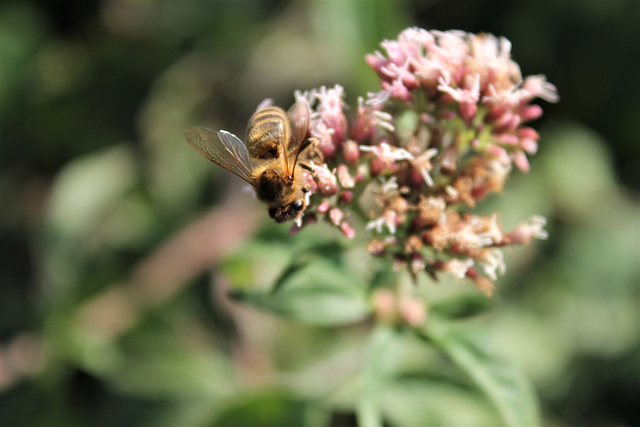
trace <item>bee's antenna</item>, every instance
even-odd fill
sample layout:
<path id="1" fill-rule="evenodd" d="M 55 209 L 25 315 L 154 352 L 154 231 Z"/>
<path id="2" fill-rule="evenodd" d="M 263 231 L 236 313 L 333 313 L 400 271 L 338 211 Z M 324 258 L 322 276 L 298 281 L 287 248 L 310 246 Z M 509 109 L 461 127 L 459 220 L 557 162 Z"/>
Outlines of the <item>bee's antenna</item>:
<path id="1" fill-rule="evenodd" d="M 294 164 L 293 164 L 291 180 L 293 180 L 293 177 L 297 163 L 298 158 L 301 152 L 302 152 L 308 148 L 312 143 L 313 142 L 313 138 L 308 138 L 301 144 L 299 149 L 294 160 Z"/>

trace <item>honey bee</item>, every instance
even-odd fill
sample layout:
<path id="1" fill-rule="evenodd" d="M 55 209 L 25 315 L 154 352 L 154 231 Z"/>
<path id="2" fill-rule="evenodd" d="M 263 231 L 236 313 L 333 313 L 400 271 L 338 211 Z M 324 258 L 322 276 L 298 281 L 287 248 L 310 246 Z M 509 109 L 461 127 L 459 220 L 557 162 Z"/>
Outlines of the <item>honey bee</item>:
<path id="1" fill-rule="evenodd" d="M 321 160 L 321 155 L 317 149 L 315 138 L 306 138 L 309 125 L 309 109 L 305 101 L 298 101 L 286 112 L 277 106 L 269 106 L 258 110 L 250 117 L 244 144 L 238 137 L 224 130 L 216 131 L 203 127 L 192 127 L 185 130 L 185 139 L 193 149 L 206 158 L 240 177 L 253 186 L 257 197 L 267 205 L 269 214 L 277 223 L 300 219 L 308 203 L 309 189 L 305 184 L 301 168 L 313 172 L 314 163 Z"/>

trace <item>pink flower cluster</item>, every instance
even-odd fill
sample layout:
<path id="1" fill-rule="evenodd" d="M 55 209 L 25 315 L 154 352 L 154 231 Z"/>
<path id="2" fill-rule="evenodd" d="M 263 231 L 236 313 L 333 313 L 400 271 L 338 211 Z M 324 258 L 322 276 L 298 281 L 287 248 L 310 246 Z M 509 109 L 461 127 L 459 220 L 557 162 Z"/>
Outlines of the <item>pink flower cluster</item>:
<path id="1" fill-rule="evenodd" d="M 415 28 L 403 30 L 397 40 L 381 42 L 387 56 L 379 52 L 367 55 L 366 60 L 380 77 L 383 90 L 373 97 L 374 102 L 389 99 L 423 107 L 424 113 L 438 113 L 436 117 L 429 116 L 424 119 L 445 119 L 458 121 L 457 125 L 474 132 L 465 143 L 472 144 L 475 150 L 489 151 L 506 166 L 512 162 L 521 170 L 527 171 L 529 167 L 525 153 L 534 154 L 537 150 L 538 133 L 533 129 L 522 125 L 541 116 L 542 108 L 529 102 L 538 97 L 554 103 L 558 98 L 555 87 L 540 75 L 527 77 L 523 80 L 519 67 L 510 57 L 511 43 L 506 39 L 486 34 L 476 35 L 458 31 L 438 32 Z"/>
<path id="2" fill-rule="evenodd" d="M 357 106 L 349 117 L 345 114 L 344 90 L 340 85 L 296 94 L 296 99 L 304 99 L 312 109 L 310 135 L 316 139 L 326 162 L 307 177 L 313 194 L 303 220 L 292 231 L 319 220 L 326 220 L 351 239 L 356 235 L 354 218 L 358 218 L 369 237 L 368 250 L 373 256 L 387 257 L 399 268 L 407 268 L 414 275 L 425 272 L 435 278 L 442 272 L 460 279 L 469 279 L 487 294 L 491 294 L 498 275 L 505 271 L 501 248 L 507 245 L 526 244 L 533 238 L 546 238 L 544 217 L 534 216 L 510 232 L 503 231 L 497 214 L 485 217 L 466 212 L 489 194 L 501 191 L 513 165 L 525 172 L 529 170 L 528 156 L 537 152 L 539 133 L 524 124 L 542 115 L 542 107 L 531 103 L 537 97 L 554 103 L 558 99 L 555 88 L 541 75 L 522 78 L 519 67 L 510 57 L 510 42 L 490 35 L 476 35 L 458 31 L 442 32 L 409 27 L 395 39 L 381 42 L 382 50 L 366 56 L 366 60 L 381 79 L 381 90 L 358 99 Z"/>

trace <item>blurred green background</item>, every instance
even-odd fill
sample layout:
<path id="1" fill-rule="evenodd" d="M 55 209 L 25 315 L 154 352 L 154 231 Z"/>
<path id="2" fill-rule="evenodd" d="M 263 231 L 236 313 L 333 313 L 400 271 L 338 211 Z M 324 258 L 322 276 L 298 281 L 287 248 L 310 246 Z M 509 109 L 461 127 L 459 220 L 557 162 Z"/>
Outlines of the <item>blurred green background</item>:
<path id="1" fill-rule="evenodd" d="M 336 231 L 305 232 L 288 239 L 286 227 L 273 224 L 236 178 L 200 158 L 183 142 L 182 129 L 196 123 L 242 135 L 248 115 L 267 96 L 286 107 L 293 101 L 292 91 L 338 83 L 345 86 L 349 105 L 379 85 L 362 58 L 408 26 L 493 33 L 507 37 L 524 75 L 544 73 L 558 88 L 562 101 L 553 105 L 542 103 L 546 115 L 534 125 L 542 135 L 529 175 L 514 174 L 504 194 L 489 199 L 480 209 L 500 211 L 507 230 L 534 213 L 548 217 L 550 240 L 507 251 L 507 274 L 499 280 L 493 309 L 477 321 L 494 334 L 531 379 L 539 395 L 544 426 L 639 426 L 637 398 L 640 394 L 639 303 L 640 78 L 640 2 L 631 0 L 445 1 L 313 1 L 93 0 L 0 2 L 0 394 L 0 424 L 4 426 L 351 425 L 355 422 L 348 393 L 330 393 L 345 372 L 355 372 L 366 330 L 361 326 L 330 328 L 290 323 L 228 301 L 225 295 L 229 275 L 249 283 L 275 275 L 305 240 L 343 239 Z M 434 380 L 432 388 L 390 391 L 389 402 L 399 403 L 387 413 L 389 425 L 464 425 L 464 413 L 474 420 L 494 420 L 474 394 L 456 392 Z M 445 299 L 450 292 L 478 292 L 466 283 L 431 283 L 424 277 L 420 285 L 429 299 Z M 414 352 L 411 342 L 402 344 L 409 364 L 428 373 L 433 356 Z M 323 394 L 331 395 L 330 412 L 309 410 L 308 402 Z M 358 274 L 362 249 L 354 248 L 347 254 Z"/>

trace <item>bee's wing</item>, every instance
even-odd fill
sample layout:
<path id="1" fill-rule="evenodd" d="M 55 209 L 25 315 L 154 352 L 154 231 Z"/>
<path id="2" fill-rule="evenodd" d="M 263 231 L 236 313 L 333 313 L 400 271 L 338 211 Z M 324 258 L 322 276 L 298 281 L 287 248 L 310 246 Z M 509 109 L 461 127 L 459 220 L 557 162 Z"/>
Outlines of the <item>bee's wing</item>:
<path id="1" fill-rule="evenodd" d="M 294 157 L 297 155 L 297 149 L 305 137 L 309 127 L 310 114 L 308 104 L 303 100 L 299 100 L 287 111 L 291 124 L 291 136 L 287 144 L 287 154 Z"/>
<path id="2" fill-rule="evenodd" d="M 252 176 L 252 164 L 247 149 L 243 142 L 234 135 L 226 131 L 222 130 L 218 132 L 207 128 L 198 126 L 186 129 L 184 133 L 186 140 L 192 148 L 204 157 L 235 174 L 251 184 L 254 184 Z"/>

